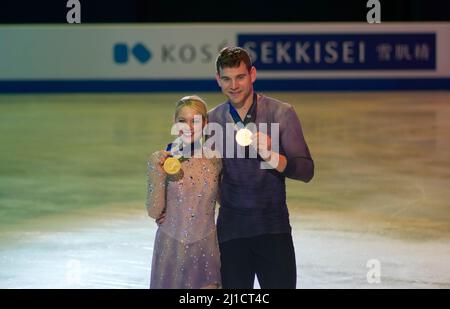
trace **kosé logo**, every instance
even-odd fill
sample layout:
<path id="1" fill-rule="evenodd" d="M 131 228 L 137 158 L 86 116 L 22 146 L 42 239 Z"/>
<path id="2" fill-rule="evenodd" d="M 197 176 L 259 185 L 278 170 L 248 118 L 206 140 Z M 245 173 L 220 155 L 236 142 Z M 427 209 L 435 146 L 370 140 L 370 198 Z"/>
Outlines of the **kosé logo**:
<path id="1" fill-rule="evenodd" d="M 120 64 L 127 64 L 130 60 L 130 53 L 139 63 L 144 64 L 151 60 L 152 54 L 150 50 L 142 43 L 137 43 L 132 46 L 125 43 L 116 43 L 113 48 L 113 58 L 115 63 Z"/>

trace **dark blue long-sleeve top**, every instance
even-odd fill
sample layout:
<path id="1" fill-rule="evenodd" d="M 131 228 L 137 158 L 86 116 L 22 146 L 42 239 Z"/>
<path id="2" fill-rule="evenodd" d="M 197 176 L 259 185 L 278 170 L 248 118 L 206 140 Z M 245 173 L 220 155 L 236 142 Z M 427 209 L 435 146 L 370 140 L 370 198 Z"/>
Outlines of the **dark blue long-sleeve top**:
<path id="1" fill-rule="evenodd" d="M 223 143 L 217 149 L 223 156 L 223 165 L 220 189 L 220 206 L 217 224 L 217 230 L 219 242 L 245 237 L 250 237 L 264 234 L 285 233 L 290 233 L 291 229 L 286 201 L 286 190 L 285 181 L 286 177 L 307 182 L 311 180 L 314 174 L 314 163 L 303 135 L 300 121 L 293 107 L 288 104 L 260 94 L 254 96 L 253 104 L 249 112 L 253 118 L 252 121 L 258 126 L 262 123 L 268 123 L 268 134 L 273 140 L 275 136 L 271 136 L 270 123 L 279 123 L 279 153 L 286 156 L 288 164 L 283 174 L 273 169 L 261 169 L 261 157 L 248 157 L 249 153 L 247 148 L 246 158 L 236 158 L 236 152 L 239 146 L 234 138 L 228 138 L 228 142 L 233 142 L 235 156 L 231 158 L 226 158 L 226 127 L 227 123 L 236 127 L 236 118 L 232 117 L 233 107 L 228 101 L 211 110 L 208 114 L 208 123 L 218 123 L 223 129 Z M 233 133 L 236 134 L 237 127 Z"/>

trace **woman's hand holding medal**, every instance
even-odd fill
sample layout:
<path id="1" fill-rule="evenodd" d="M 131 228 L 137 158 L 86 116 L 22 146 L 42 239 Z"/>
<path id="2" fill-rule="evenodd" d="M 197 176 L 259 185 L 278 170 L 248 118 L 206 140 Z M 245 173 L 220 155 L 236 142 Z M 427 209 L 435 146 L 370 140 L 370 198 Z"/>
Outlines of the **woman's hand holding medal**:
<path id="1" fill-rule="evenodd" d="M 172 157 L 172 156 L 171 152 L 170 152 L 162 150 L 158 152 L 158 163 L 162 168 L 168 175 L 174 175 L 178 173 L 180 171 L 181 167 L 181 163 L 179 159 L 175 157 Z"/>

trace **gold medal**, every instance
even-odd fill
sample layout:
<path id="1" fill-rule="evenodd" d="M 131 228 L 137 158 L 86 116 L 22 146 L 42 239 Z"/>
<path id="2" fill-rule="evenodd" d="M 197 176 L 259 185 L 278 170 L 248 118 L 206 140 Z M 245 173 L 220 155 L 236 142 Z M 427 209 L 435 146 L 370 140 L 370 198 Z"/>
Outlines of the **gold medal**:
<path id="1" fill-rule="evenodd" d="M 181 167 L 181 163 L 180 162 L 177 158 L 171 157 L 170 157 L 166 159 L 163 166 L 164 170 L 167 174 L 172 175 L 176 174 L 180 171 Z"/>
<path id="2" fill-rule="evenodd" d="M 239 145 L 244 147 L 250 145 L 252 142 L 252 133 L 249 129 L 245 128 L 241 128 L 243 129 L 239 129 L 236 134 L 236 141 Z"/>

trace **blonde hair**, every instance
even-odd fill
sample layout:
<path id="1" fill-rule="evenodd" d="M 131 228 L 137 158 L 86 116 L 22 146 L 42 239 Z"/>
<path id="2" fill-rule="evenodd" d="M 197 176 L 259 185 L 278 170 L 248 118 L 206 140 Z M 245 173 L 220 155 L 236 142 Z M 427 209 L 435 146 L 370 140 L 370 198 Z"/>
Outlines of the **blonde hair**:
<path id="1" fill-rule="evenodd" d="M 194 110 L 200 114 L 201 114 L 204 121 L 208 120 L 207 119 L 207 105 L 205 101 L 203 99 L 196 95 L 189 95 L 191 96 L 186 96 L 177 101 L 175 109 L 175 116 L 174 114 L 175 119 L 177 118 L 180 111 L 183 107 L 188 107 Z"/>

